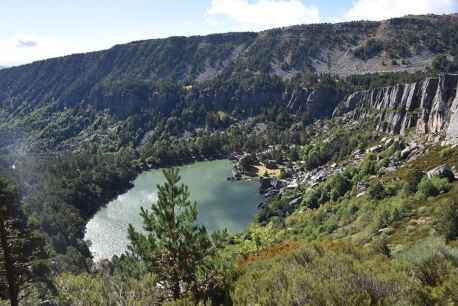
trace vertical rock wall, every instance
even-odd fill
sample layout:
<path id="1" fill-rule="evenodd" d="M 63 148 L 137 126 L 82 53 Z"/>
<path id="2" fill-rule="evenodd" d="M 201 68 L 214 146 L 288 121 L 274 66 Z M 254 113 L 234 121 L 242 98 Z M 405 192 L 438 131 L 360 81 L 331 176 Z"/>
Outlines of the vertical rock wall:
<path id="1" fill-rule="evenodd" d="M 458 97 L 457 93 L 458 81 L 458 75 L 449 74 L 434 78 L 428 78 L 420 82 L 409 84 L 400 84 L 393 86 L 356 92 L 348 96 L 346 100 L 339 104 L 334 112 L 333 116 L 348 115 L 359 121 L 369 117 L 375 118 L 378 130 L 386 133 L 406 135 L 413 127 L 418 137 L 439 138 L 445 139 L 450 142 L 458 142 Z"/>

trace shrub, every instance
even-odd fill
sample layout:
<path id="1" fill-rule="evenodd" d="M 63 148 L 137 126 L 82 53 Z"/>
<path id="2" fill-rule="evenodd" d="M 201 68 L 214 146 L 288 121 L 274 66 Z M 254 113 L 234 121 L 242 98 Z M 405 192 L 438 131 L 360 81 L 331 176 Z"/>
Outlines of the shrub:
<path id="1" fill-rule="evenodd" d="M 430 179 L 424 176 L 418 185 L 418 192 L 426 197 L 432 196 L 436 196 L 438 193 L 437 189 L 435 187 Z"/>
<path id="2" fill-rule="evenodd" d="M 418 169 L 412 169 L 407 172 L 405 180 L 405 186 L 404 190 L 408 193 L 416 193 L 418 189 L 417 188 L 422 179 L 425 175 L 424 172 Z"/>
<path id="3" fill-rule="evenodd" d="M 313 190 L 308 192 L 307 192 L 304 198 L 302 205 L 306 207 L 311 209 L 315 209 L 319 207 L 320 203 L 319 201 L 321 196 L 321 192 L 318 190 Z"/>
<path id="4" fill-rule="evenodd" d="M 454 272 L 456 273 L 451 274 L 448 280 L 444 282 L 443 289 L 444 287 L 443 292 L 444 300 L 445 300 L 450 303 L 448 304 L 451 305 L 458 305 L 458 273 Z"/>
<path id="5" fill-rule="evenodd" d="M 435 228 L 440 234 L 444 235 L 447 241 L 452 240 L 456 240 L 458 237 L 458 203 L 454 201 L 450 201 L 438 207 L 436 211 L 435 218 Z"/>
<path id="6" fill-rule="evenodd" d="M 434 187 L 436 188 L 439 193 L 444 193 L 449 191 L 450 189 L 449 179 L 446 177 L 441 178 L 439 177 L 434 177 L 430 179 Z"/>
<path id="7" fill-rule="evenodd" d="M 441 158 L 447 158 L 451 156 L 454 150 L 450 147 L 447 147 L 443 149 L 439 152 Z"/>
<path id="8" fill-rule="evenodd" d="M 436 72 L 448 72 L 451 70 L 453 70 L 453 63 L 448 59 L 447 55 L 443 54 L 439 54 L 434 57 L 432 63 L 432 69 Z"/>
<path id="9" fill-rule="evenodd" d="M 378 55 L 383 49 L 383 43 L 380 41 L 376 39 L 368 39 L 367 41 L 363 43 L 363 45 L 354 50 L 354 55 L 359 58 L 365 60 L 367 60 Z"/>
<path id="10" fill-rule="evenodd" d="M 232 296 L 234 305 L 411 305 L 415 296 L 414 288 L 415 284 L 410 281 L 409 277 L 401 272 L 391 268 L 381 256 L 376 256 L 370 261 L 364 259 L 364 255 L 359 252 L 352 246 L 339 246 L 330 244 L 327 248 L 311 247 L 292 254 L 286 254 L 267 261 L 258 261 L 249 266 L 239 278 L 235 284 Z M 341 248 L 335 252 L 325 249 L 335 249 Z"/>
<path id="11" fill-rule="evenodd" d="M 392 223 L 393 220 L 393 216 L 390 210 L 386 208 L 385 208 L 380 211 L 376 214 L 374 222 L 375 222 L 375 228 L 378 229 L 384 228 L 388 226 Z"/>
<path id="12" fill-rule="evenodd" d="M 389 246 L 387 237 L 383 236 L 378 239 L 375 240 L 372 245 L 373 250 L 377 253 L 383 254 L 383 255 L 387 257 L 391 257 L 391 250 Z"/>
<path id="13" fill-rule="evenodd" d="M 352 186 L 351 182 L 348 178 L 341 174 L 338 174 L 332 178 L 329 183 L 331 190 L 330 196 L 331 200 L 335 201 L 346 193 L 351 190 Z"/>
<path id="14" fill-rule="evenodd" d="M 375 200 L 379 200 L 383 199 L 386 195 L 386 192 L 384 187 L 382 183 L 378 182 L 369 187 L 368 192 L 369 196 L 373 199 Z"/>
<path id="15" fill-rule="evenodd" d="M 422 194 L 427 197 L 430 196 L 434 196 L 438 194 L 437 190 L 432 183 L 432 181 L 426 177 L 424 177 L 420 182 L 418 185 L 418 192 Z"/>
<path id="16" fill-rule="evenodd" d="M 361 164 L 361 170 L 362 174 L 367 175 L 373 175 L 377 174 L 378 169 L 378 165 L 376 160 L 376 156 L 373 154 L 367 154 Z"/>
<path id="17" fill-rule="evenodd" d="M 441 193 L 448 192 L 450 189 L 450 185 L 448 179 L 448 178 L 433 177 L 430 179 L 426 177 L 424 177 L 420 182 L 418 185 L 418 191 L 422 194 L 427 197 L 432 196 L 436 196 Z"/>
<path id="18" fill-rule="evenodd" d="M 78 275 L 74 275 L 69 273 L 64 273 L 57 276 L 56 281 L 58 292 L 59 305 L 108 305 L 113 304 L 113 301 L 122 301 L 122 304 L 129 305 L 157 305 L 161 302 L 162 294 L 161 290 L 155 286 L 155 279 L 151 274 L 143 276 L 139 279 L 133 278 L 120 278 L 112 276 L 108 277 L 100 274 L 91 274 L 83 273 Z"/>

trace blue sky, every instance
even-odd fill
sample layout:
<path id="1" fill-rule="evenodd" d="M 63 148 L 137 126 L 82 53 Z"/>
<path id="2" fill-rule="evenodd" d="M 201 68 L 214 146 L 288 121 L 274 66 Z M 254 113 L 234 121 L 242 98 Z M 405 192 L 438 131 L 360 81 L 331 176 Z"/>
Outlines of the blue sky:
<path id="1" fill-rule="evenodd" d="M 0 5 L 0 65 L 15 65 L 51 57 L 109 48 L 115 44 L 141 39 L 158 38 L 176 35 L 190 35 L 216 33 L 234 31 L 256 31 L 279 26 L 323 22 L 334 22 L 350 20 L 378 20 L 410 14 L 441 13 L 458 12 L 458 0 L 292 0 L 76 0 L 1 0 Z"/>

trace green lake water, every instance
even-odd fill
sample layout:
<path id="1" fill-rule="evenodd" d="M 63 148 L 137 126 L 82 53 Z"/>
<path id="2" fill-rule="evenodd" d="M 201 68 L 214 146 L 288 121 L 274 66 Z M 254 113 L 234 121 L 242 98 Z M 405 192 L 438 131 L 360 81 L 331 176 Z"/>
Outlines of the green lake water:
<path id="1" fill-rule="evenodd" d="M 231 176 L 231 162 L 227 160 L 212 161 L 200 162 L 191 165 L 180 167 L 180 175 L 184 184 L 188 185 L 191 193 L 191 198 L 196 201 L 199 211 L 198 222 L 206 226 L 209 231 L 227 228 L 231 232 L 243 231 L 252 220 L 255 214 L 257 204 L 263 200 L 258 191 L 258 183 L 237 181 L 233 182 L 227 181 L 227 177 Z M 122 195 L 97 212 L 87 225 L 85 239 L 91 241 L 91 250 L 96 260 L 122 254 L 126 249 L 128 243 L 127 236 L 127 230 L 128 224 L 133 224 L 137 229 L 142 229 L 142 221 L 139 215 L 141 207 L 149 208 L 152 202 L 157 199 L 157 184 L 162 184 L 164 180 L 161 170 L 153 170 L 142 173 L 134 182 L 134 187 L 126 193 Z"/>

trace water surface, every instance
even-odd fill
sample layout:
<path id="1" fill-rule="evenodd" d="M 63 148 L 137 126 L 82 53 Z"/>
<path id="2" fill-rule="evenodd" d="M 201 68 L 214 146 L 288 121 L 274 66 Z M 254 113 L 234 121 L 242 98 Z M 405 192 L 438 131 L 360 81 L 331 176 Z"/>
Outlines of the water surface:
<path id="1" fill-rule="evenodd" d="M 256 211 L 256 206 L 262 199 L 257 190 L 259 184 L 252 182 L 227 182 L 227 177 L 231 176 L 231 162 L 227 160 L 200 162 L 191 165 L 180 167 L 180 175 L 184 184 L 188 185 L 191 193 L 191 198 L 196 201 L 199 211 L 198 222 L 206 226 L 209 231 L 227 228 L 231 232 L 241 231 L 252 221 Z M 110 258 L 114 255 L 118 255 L 124 252 L 128 243 L 127 236 L 127 228 L 129 223 L 134 225 L 138 229 L 142 229 L 142 221 L 139 215 L 140 207 L 150 208 L 152 201 L 157 201 L 157 184 L 162 184 L 165 180 L 160 169 L 143 172 L 134 182 L 134 187 L 126 193 L 120 196 L 98 212 L 88 223 L 85 239 L 91 241 L 91 251 L 96 259 Z"/>

